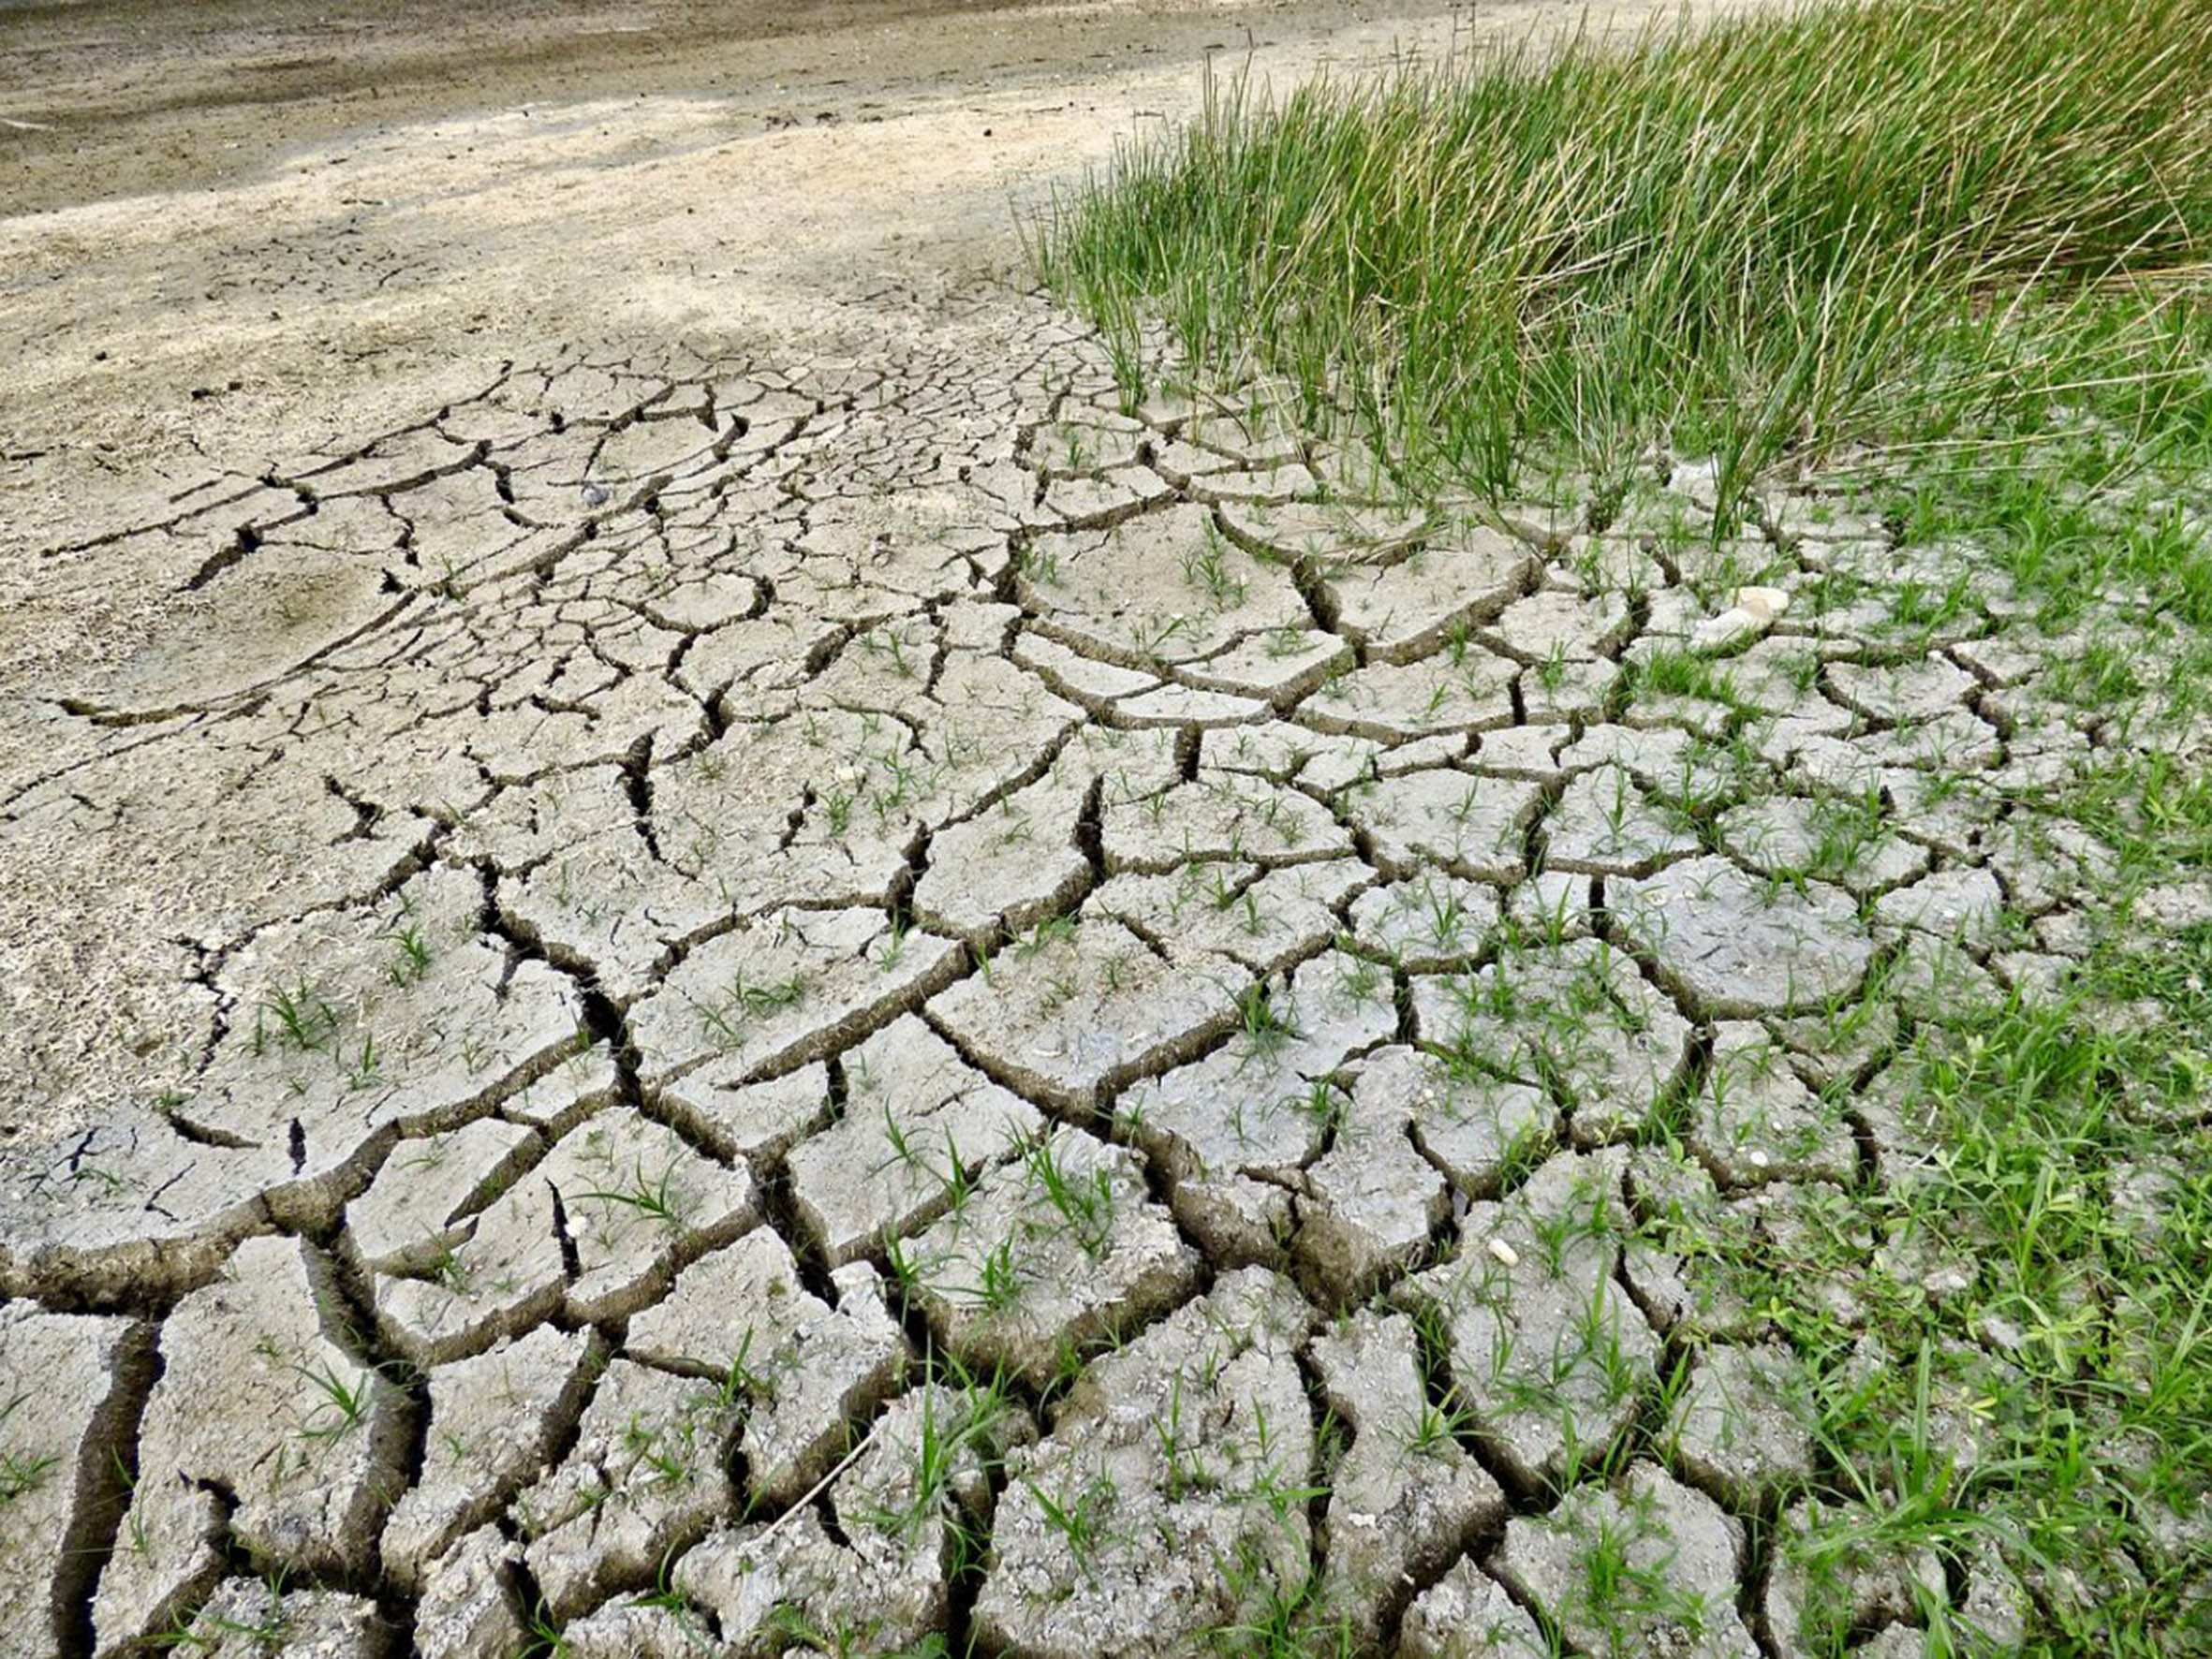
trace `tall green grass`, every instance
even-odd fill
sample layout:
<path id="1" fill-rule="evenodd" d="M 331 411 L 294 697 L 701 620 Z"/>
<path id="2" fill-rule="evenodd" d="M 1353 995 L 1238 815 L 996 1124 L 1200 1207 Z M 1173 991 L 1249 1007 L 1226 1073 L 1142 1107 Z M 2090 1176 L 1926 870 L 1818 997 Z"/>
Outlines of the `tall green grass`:
<path id="1" fill-rule="evenodd" d="M 1047 281 L 1105 328 L 1133 369 L 1142 319 L 1163 317 L 1204 374 L 1287 374 L 1316 418 L 1349 414 L 1402 462 L 1502 491 L 1533 461 L 1606 467 L 1662 446 L 1720 460 L 1726 484 L 1786 458 L 1962 441 L 2041 421 L 2053 402 L 2113 405 L 2138 431 L 2156 433 L 2171 383 L 2201 384 L 2206 340 L 2195 267 L 2212 246 L 2212 7 L 2195 0 L 1876 0 L 1660 26 L 1622 50 L 1588 36 L 1496 47 L 1360 84 L 1312 82 L 1272 103 L 1246 82 L 1211 86 L 1202 116 L 1187 130 L 1134 149 L 1035 226 L 1033 251 Z"/>

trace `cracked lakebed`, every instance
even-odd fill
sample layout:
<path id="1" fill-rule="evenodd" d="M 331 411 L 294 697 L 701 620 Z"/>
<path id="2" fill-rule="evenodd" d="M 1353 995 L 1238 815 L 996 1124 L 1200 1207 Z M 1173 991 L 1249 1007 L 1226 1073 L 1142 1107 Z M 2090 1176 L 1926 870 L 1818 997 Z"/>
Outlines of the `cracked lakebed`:
<path id="1" fill-rule="evenodd" d="M 1880 1237 L 1855 1203 L 1941 1157 L 1904 1058 L 1917 1021 L 2064 982 L 2113 853 L 2046 803 L 2053 785 L 2153 738 L 2050 689 L 2063 647 L 1970 546 L 1913 544 L 1817 487 L 1774 494 L 1740 535 L 1713 537 L 1710 474 L 1656 468 L 1625 497 L 1405 508 L 1361 453 L 1307 435 L 1260 388 L 1124 404 L 1105 349 L 1036 297 L 988 287 L 876 297 L 870 348 L 831 360 L 559 356 L 316 458 L 208 482 L 165 519 L 43 555 L 169 571 L 184 608 L 140 653 L 61 696 L 69 739 L 0 805 L 0 841 L 84 863 L 176 872 L 153 952 L 173 969 L 162 1016 L 192 1033 L 174 1084 L 0 1143 L 0 1547 L 27 1585 L 0 1613 L 0 1651 L 123 1652 L 182 1632 L 217 1651 L 494 1656 L 553 1636 L 572 1654 L 921 1651 L 933 1635 L 1022 1654 L 1202 1652 L 1307 1590 L 1359 1641 L 1413 1652 L 1816 1652 L 1836 1629 L 1910 1652 L 1935 1600 L 2003 1641 L 2032 1592 L 1994 1549 L 1950 1560 L 1854 1541 L 1848 1574 L 1807 1577 L 1777 1535 L 1857 1536 L 1796 1357 L 1713 1237 L 1752 1236 L 1776 1274 L 1817 1234 L 1856 1264 L 1829 1287 L 1847 1326 L 1862 1279 L 1971 1274 L 1965 1241 Z M 1646 1593 L 1593 1606 L 1601 1555 Z"/>

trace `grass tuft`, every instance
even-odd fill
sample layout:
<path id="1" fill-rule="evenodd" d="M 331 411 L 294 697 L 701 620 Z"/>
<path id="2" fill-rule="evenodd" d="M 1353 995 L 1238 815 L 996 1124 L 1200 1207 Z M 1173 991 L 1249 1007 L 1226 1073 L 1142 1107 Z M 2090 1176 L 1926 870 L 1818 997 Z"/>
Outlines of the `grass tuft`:
<path id="1" fill-rule="evenodd" d="M 1101 326 L 1125 374 L 1138 375 L 1144 318 L 1164 318 L 1204 378 L 1284 377 L 1312 421 L 1348 416 L 1414 487 L 1446 477 L 1503 492 L 1536 467 L 1620 473 L 1657 448 L 1717 461 L 1722 499 L 1781 460 L 1988 441 L 2038 427 L 2056 403 L 2087 407 L 2135 435 L 2202 427 L 2212 402 L 2200 269 L 2212 237 L 2212 9 L 2194 0 L 1834 0 L 1705 25 L 1659 24 L 1620 51 L 1587 34 L 1494 46 L 1364 83 L 1314 81 L 1274 102 L 1245 81 L 1210 85 L 1202 115 L 1187 130 L 1137 145 L 1031 228 L 1034 258 L 1054 289 Z"/>

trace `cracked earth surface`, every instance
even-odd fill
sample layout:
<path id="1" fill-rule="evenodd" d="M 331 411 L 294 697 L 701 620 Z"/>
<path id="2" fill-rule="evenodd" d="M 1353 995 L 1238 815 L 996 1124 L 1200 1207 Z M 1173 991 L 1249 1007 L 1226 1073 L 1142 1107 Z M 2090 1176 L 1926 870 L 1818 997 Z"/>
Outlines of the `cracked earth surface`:
<path id="1" fill-rule="evenodd" d="M 2135 595 L 2101 595 L 2057 638 L 1973 546 L 1911 541 L 1818 484 L 1769 494 L 1743 531 L 1715 539 L 1708 472 L 1656 467 L 1625 495 L 1408 507 L 1360 451 L 1315 437 L 1262 385 L 1123 404 L 1106 351 L 1045 301 L 1002 284 L 907 271 L 789 345 L 639 345 L 548 347 L 396 407 L 388 393 L 248 467 L 171 457 L 137 517 L 71 535 L 81 471 L 24 495 L 22 590 L 75 595 L 127 572 L 143 638 L 8 657 L 28 738 L 0 756 L 0 893 L 15 931 L 0 1053 L 20 1092 L 0 1131 L 0 1558 L 20 1565 L 0 1652 L 426 1655 L 985 1652 L 1061 1655 L 1221 1651 L 1298 1598 L 1373 1651 L 1912 1654 L 1936 1606 L 2001 1651 L 2041 1594 L 1998 1550 L 1885 1549 L 1816 1428 L 1822 1385 L 1769 1316 L 1777 1275 L 1808 1280 L 1866 1368 L 1895 1367 L 1865 1308 L 1878 1284 L 1944 1298 L 1973 1279 L 1971 1247 L 1884 1220 L 1945 1153 L 1912 1069 L 1915 1031 L 1982 1000 L 2048 993 L 2094 946 L 2114 850 L 2049 803 L 2083 770 L 2158 751 L 2202 771 L 2212 730 L 2134 719 L 2067 690 L 2089 648 L 2167 649 Z M 1949 1358 L 1929 1411 L 1947 1453 L 1979 1456 L 1977 1402 L 2015 1376 L 2000 1341 Z M 2175 887 L 2137 905 L 2146 936 L 2203 920 L 2212 897 Z M 714 184 L 766 167 L 759 148 L 686 158 Z M 1029 134 L 1044 149 L 1086 123 L 1072 103 Z"/>
<path id="2" fill-rule="evenodd" d="M 1711 505 L 1694 468 L 1657 478 L 1608 517 L 1585 500 L 1410 512 L 1377 500 L 1361 457 L 1302 435 L 1257 393 L 1122 404 L 1104 351 L 1034 297 L 991 288 L 887 300 L 876 351 L 813 362 L 569 358 L 523 365 L 400 428 L 196 492 L 170 520 L 49 555 L 170 569 L 195 618 L 68 709 L 72 739 L 7 796 L 0 835 L 97 863 L 223 869 L 221 886 L 177 884 L 160 923 L 196 1046 L 176 1085 L 0 1152 L 0 1389 L 11 1455 L 52 1471 L 0 1518 L 31 1590 L 0 1611 L 0 1646 L 116 1652 L 177 1630 L 224 1652 L 279 1630 L 286 1652 L 494 1655 L 558 1627 L 571 1653 L 776 1652 L 812 1630 L 879 1652 L 945 1634 L 1031 1654 L 1199 1650 L 1311 1575 L 1357 1633 L 1422 1654 L 1576 1647 L 1794 1653 L 1823 1621 L 1907 1637 L 1927 1594 L 2015 1620 L 2021 1589 L 2002 1566 L 1865 1554 L 1839 1609 L 1746 1528 L 1820 1469 L 1797 1361 L 1689 1235 L 1821 1226 L 1938 1153 L 1880 1080 L 1917 1009 L 2062 975 L 2101 848 L 2026 800 L 2120 734 L 2040 697 L 2015 600 L 1959 547 L 1908 547 L 1814 493 L 1777 496 L 1741 539 L 1681 538 Z M 1588 1605 L 1600 1548 L 1660 1587 L 1628 1608 Z M 261 672 L 210 666 L 198 629 L 261 627 Z M 1912 600 L 1971 578 L 1971 595 L 1929 623 Z M 1921 1271 L 1867 1236 L 1865 1272 Z"/>

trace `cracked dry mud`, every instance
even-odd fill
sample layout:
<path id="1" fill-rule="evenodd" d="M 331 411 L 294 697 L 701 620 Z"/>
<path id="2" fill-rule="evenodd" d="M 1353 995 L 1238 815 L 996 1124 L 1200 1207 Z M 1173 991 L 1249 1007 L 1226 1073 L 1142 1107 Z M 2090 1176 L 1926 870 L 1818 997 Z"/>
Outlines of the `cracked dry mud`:
<path id="1" fill-rule="evenodd" d="M 1907 549 L 1813 492 L 1771 499 L 1760 530 L 1689 556 L 1637 526 L 1700 517 L 1699 477 L 1652 475 L 1618 516 L 1571 496 L 1504 510 L 1384 505 L 1360 456 L 1298 433 L 1253 390 L 1122 405 L 1104 350 L 1028 295 L 879 298 L 879 337 L 840 361 L 563 357 L 264 477 L 211 477 L 165 521 L 48 554 L 171 572 L 183 620 L 119 670 L 66 690 L 52 753 L 0 812 L 7 844 L 182 873 L 147 932 L 149 1027 L 184 1031 L 169 1080 L 0 1149 L 0 1444 L 24 1490 L 0 1511 L 0 1554 L 25 1570 L 0 1617 L 0 1651 L 118 1653 L 176 1635 L 216 1652 L 505 1654 L 556 1628 L 573 1653 L 782 1652 L 808 1634 L 877 1652 L 947 1637 L 1035 1654 L 1202 1651 L 1308 1583 L 1360 1639 L 1423 1654 L 1598 1650 L 1795 1654 L 1843 1630 L 1906 1645 L 1933 1596 L 2005 1625 L 2004 1566 L 1853 1553 L 1841 1585 L 1808 1578 L 1767 1534 L 1842 1524 L 1841 1501 L 1799 1495 L 1821 1467 L 1801 1367 L 1697 1236 L 1829 1228 L 1885 1270 L 1849 1198 L 1932 1155 L 1887 1059 L 1925 1001 L 2045 986 L 2086 944 L 2071 909 L 2102 849 L 2028 797 L 2124 735 L 2042 698 L 2014 599 L 1961 548 Z M 1975 596 L 1939 625 L 1902 625 L 1898 598 L 1969 570 Z M 1750 581 L 1792 595 L 1773 619 L 1733 605 Z"/>

